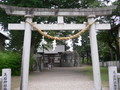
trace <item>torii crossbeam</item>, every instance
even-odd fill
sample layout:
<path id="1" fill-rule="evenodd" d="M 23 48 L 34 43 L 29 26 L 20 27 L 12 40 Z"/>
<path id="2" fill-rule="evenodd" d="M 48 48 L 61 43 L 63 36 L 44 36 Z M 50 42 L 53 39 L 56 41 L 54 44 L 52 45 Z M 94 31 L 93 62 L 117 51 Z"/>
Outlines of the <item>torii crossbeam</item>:
<path id="1" fill-rule="evenodd" d="M 10 15 L 23 16 L 27 15 L 40 16 L 90 16 L 88 15 L 103 16 L 109 15 L 112 13 L 112 9 L 113 10 L 117 7 L 115 6 L 111 6 L 100 8 L 94 8 L 80 9 L 54 9 L 40 8 L 31 8 L 17 7 L 4 5 L 0 5 L 1 8 L 5 9 L 6 13 Z"/>
<path id="2" fill-rule="evenodd" d="M 97 16 L 101 16 L 110 15 L 112 12 L 116 7 L 117 6 L 111 6 L 102 8 L 98 8 L 80 9 L 54 9 L 36 8 L 32 8 L 16 7 L 4 5 L 0 5 L 1 8 L 5 9 L 6 13 L 10 15 L 23 16 L 27 17 L 26 18 L 26 21 L 32 22 L 32 18 L 36 16 L 58 16 L 58 24 L 39 24 L 35 23 L 37 27 L 38 27 L 42 30 L 79 30 L 83 29 L 86 25 L 86 23 L 82 24 L 64 24 L 63 16 L 83 16 L 88 18 L 88 23 L 91 23 L 95 21 L 95 17 Z M 9 24 L 9 25 L 8 29 L 13 30 L 25 30 L 24 41 L 23 50 L 22 65 L 22 77 L 20 90 L 28 90 L 28 84 L 29 66 L 30 51 L 31 37 L 31 30 L 35 30 L 30 26 L 31 25 L 25 22 L 20 23 L 22 24 Z M 96 35 L 96 30 L 102 30 L 107 29 L 107 30 L 111 28 L 110 25 L 111 24 L 104 24 L 94 23 L 90 28 L 90 40 L 91 48 L 92 64 L 93 68 L 94 82 L 94 90 L 102 90 L 101 82 L 100 69 L 99 62 L 98 49 Z"/>

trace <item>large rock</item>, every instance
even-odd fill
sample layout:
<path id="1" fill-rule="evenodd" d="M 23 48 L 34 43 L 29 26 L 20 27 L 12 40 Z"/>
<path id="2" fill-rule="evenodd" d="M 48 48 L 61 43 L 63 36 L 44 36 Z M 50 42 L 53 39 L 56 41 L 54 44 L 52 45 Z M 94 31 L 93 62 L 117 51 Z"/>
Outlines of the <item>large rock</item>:
<path id="1" fill-rule="evenodd" d="M 79 54 L 75 51 L 73 52 L 68 51 L 61 53 L 61 66 L 64 67 L 75 67 L 80 66 L 80 61 Z"/>

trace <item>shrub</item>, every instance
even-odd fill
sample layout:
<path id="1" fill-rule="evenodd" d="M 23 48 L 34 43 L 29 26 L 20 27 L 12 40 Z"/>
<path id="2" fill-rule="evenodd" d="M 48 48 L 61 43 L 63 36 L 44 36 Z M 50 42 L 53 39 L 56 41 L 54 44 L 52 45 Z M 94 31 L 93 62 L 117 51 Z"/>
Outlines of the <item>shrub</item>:
<path id="1" fill-rule="evenodd" d="M 33 66 L 35 62 L 35 61 L 34 57 L 33 59 L 31 55 L 30 59 L 29 70 L 32 71 L 33 71 Z"/>
<path id="2" fill-rule="evenodd" d="M 0 52 L 0 75 L 2 73 L 2 69 L 7 68 L 11 68 L 12 74 L 13 75 L 20 75 L 21 67 L 21 55 L 19 53 L 10 51 L 6 51 L 8 52 Z"/>

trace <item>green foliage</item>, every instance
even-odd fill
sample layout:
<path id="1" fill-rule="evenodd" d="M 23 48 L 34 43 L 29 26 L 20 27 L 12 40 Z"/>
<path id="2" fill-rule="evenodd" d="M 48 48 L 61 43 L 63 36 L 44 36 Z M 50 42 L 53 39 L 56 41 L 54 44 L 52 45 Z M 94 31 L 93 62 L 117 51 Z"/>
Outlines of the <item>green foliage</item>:
<path id="1" fill-rule="evenodd" d="M 12 75 L 20 75 L 21 71 L 21 67 L 22 61 L 21 63 L 22 58 L 21 60 L 21 54 L 16 52 L 11 51 L 8 51 L 4 52 L 0 52 L 0 76 L 2 72 L 2 69 L 6 68 L 10 68 L 12 71 Z M 31 57 L 30 62 L 29 68 L 30 66 L 29 70 L 32 71 L 32 67 L 34 63 L 35 60 Z"/>
<path id="2" fill-rule="evenodd" d="M 31 71 L 33 71 L 33 65 L 35 62 L 35 61 L 31 56 L 30 60 L 29 69 Z"/>
<path id="3" fill-rule="evenodd" d="M 109 46 L 104 43 L 100 43 L 98 44 L 99 46 L 99 53 L 100 61 L 107 61 L 114 60 L 112 56 L 111 58 L 111 50 Z"/>
<path id="4" fill-rule="evenodd" d="M 8 1 L 4 0 L 4 2 L 0 1 L 1 4 L 3 4 L 17 6 L 27 7 L 36 8 L 93 8 L 105 6 L 104 2 L 106 2 L 106 0 L 70 0 L 6 0 Z M 118 53 L 118 45 L 116 44 L 117 42 L 117 34 L 114 32 L 107 33 L 105 32 L 101 32 L 101 33 L 98 40 L 100 44 L 99 44 L 100 46 L 99 47 L 101 55 L 104 59 L 102 60 L 108 60 L 108 57 L 110 57 L 110 53 L 108 52 L 106 52 L 106 50 L 109 51 L 109 49 L 111 49 L 114 55 Z M 22 49 L 23 41 L 23 36 L 24 36 L 23 32 L 17 31 L 11 31 L 11 38 L 9 46 L 10 51 L 11 50 L 20 51 L 21 53 Z M 0 9 L 0 21 L 6 30 L 7 26 L 7 24 L 12 22 L 17 23 L 21 21 L 25 21 L 25 19 L 24 17 L 16 16 L 10 16 L 5 13 L 5 11 Z M 90 48 L 89 39 L 87 38 L 88 34 L 83 34 L 82 38 L 83 38 L 82 42 L 82 46 L 80 47 L 78 47 L 74 45 L 75 48 L 74 49 L 78 50 L 79 53 L 81 53 L 81 56 L 90 58 Z M 116 5 L 117 5 L 117 9 L 115 10 L 111 16 L 107 17 L 105 17 L 101 16 L 100 22 L 106 22 L 104 21 L 110 22 L 112 26 L 115 26 L 115 19 L 117 17 L 119 17 L 120 15 L 120 0 L 115 0 L 117 1 L 113 4 Z M 41 40 L 42 35 L 38 34 L 38 32 L 33 32 L 32 35 L 32 40 L 31 47 L 32 45 L 31 51 L 34 52 L 35 52 L 37 47 L 38 47 Z M 34 17 L 33 21 L 40 23 L 56 23 L 57 18 L 55 17 Z M 84 17 L 64 17 L 65 24 L 66 23 L 72 23 L 70 22 L 78 23 L 82 23 L 88 20 Z M 73 34 L 75 34 L 70 31 L 60 31 L 56 32 L 52 31 L 47 32 L 51 35 L 56 36 L 56 35 L 61 36 L 69 36 Z M 65 44 L 64 41 L 60 41 L 59 44 Z M 49 42 L 51 42 L 51 40 L 49 39 L 46 40 Z M 77 41 L 77 37 L 74 41 L 75 42 Z M 107 3 L 109 3 L 109 0 L 107 0 Z M 115 16 L 115 18 L 113 18 L 110 17 Z M 100 48 L 103 47 L 105 48 Z M 116 47 L 116 51 L 115 49 Z M 103 43 L 105 44 L 102 44 Z"/>
<path id="5" fill-rule="evenodd" d="M 106 67 L 100 67 L 101 75 L 101 80 L 104 81 L 108 81 L 108 68 Z M 91 77 L 92 80 L 93 78 L 93 71 L 92 66 L 84 66 L 86 67 L 82 70 L 84 71 L 83 74 L 84 74 Z"/>
<path id="6" fill-rule="evenodd" d="M 119 54 L 119 50 L 118 47 L 119 49 L 118 40 L 118 31 L 116 30 L 111 30 L 109 31 L 99 31 L 97 37 L 98 35 L 99 50 L 100 55 L 100 59 L 103 61 L 111 60 L 115 60 L 115 56 L 117 59 L 118 60 L 120 60 Z M 107 16 L 101 17 L 100 22 L 104 23 L 108 22 L 106 23 L 110 23 L 112 28 L 117 25 L 115 24 L 118 23 L 119 25 L 120 19 L 120 0 L 117 0 L 112 4 L 117 6 L 117 7 L 114 11 L 113 9 L 113 13 L 111 15 Z M 106 2 L 109 3 L 109 0 Z M 107 0 L 103 0 L 105 1 Z"/>
<path id="7" fill-rule="evenodd" d="M 120 0 L 116 0 L 113 4 L 114 5 L 115 5 L 118 7 L 114 10 L 113 15 L 120 17 Z"/>
<path id="8" fill-rule="evenodd" d="M 9 46 L 7 49 L 15 51 L 17 51 L 21 52 L 22 51 L 22 47 L 21 47 L 23 44 L 24 31 L 10 31 L 11 35 L 10 33 L 11 40 L 10 38 L 10 43 L 8 44 Z"/>
<path id="9" fill-rule="evenodd" d="M 9 51 L 7 52 L 0 52 L 0 75 L 2 73 L 2 69 L 7 68 L 11 68 L 12 72 L 12 75 L 20 75 L 21 67 L 21 55 L 18 53 Z"/>
<path id="10" fill-rule="evenodd" d="M 98 32 L 98 42 L 99 48 L 100 58 L 102 61 L 115 60 L 115 56 L 116 54 L 118 58 L 119 56 L 119 52 L 118 54 L 119 50 L 118 48 L 119 48 L 117 40 L 117 31 L 100 31 L 102 32 Z"/>

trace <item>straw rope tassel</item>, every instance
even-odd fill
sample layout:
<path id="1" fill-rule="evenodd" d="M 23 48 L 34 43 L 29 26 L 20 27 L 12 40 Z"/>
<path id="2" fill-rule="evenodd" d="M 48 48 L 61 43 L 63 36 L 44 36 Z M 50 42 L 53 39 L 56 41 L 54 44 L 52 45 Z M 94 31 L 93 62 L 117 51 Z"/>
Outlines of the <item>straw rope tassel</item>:
<path id="1" fill-rule="evenodd" d="M 41 34 L 46 37 L 51 38 L 49 39 L 60 40 L 67 40 L 75 38 L 82 34 L 86 31 L 87 31 L 88 28 L 94 23 L 96 22 L 94 22 L 92 23 L 87 25 L 86 27 L 76 34 L 72 36 L 68 37 L 54 37 L 47 34 L 42 31 L 32 23 L 31 23 L 27 21 L 26 22 L 28 23 L 32 26 Z"/>

